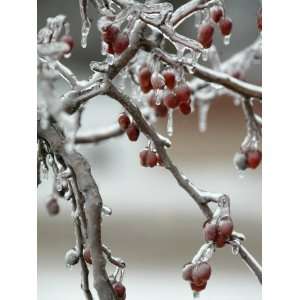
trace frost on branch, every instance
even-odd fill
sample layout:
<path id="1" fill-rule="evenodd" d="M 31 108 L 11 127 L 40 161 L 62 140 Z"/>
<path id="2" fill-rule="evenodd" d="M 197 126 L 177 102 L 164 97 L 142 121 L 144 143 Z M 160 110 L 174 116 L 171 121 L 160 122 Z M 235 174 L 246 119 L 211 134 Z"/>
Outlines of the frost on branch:
<path id="1" fill-rule="evenodd" d="M 65 259 L 68 266 L 80 264 L 82 279 L 81 285 L 86 299 L 93 300 L 89 285 L 89 268 L 93 271 L 94 287 L 100 300 L 125 300 L 126 290 L 123 282 L 125 263 L 122 259 L 113 256 L 111 251 L 102 240 L 101 226 L 104 216 L 112 215 L 112 210 L 104 205 L 97 186 L 93 178 L 87 161 L 75 149 L 74 144 L 91 144 L 126 134 L 130 141 L 136 142 L 142 134 L 147 138 L 146 145 L 141 149 L 138 159 L 142 167 L 152 168 L 157 167 L 168 170 L 182 189 L 194 200 L 206 218 L 203 229 L 205 243 L 191 261 L 183 268 L 183 278 L 189 282 L 195 296 L 205 289 L 211 273 L 210 261 L 217 250 L 229 244 L 235 255 L 239 255 L 261 282 L 261 267 L 242 244 L 244 236 L 233 230 L 233 220 L 230 214 L 230 198 L 224 194 L 208 192 L 195 186 L 177 167 L 166 151 L 173 144 L 163 134 L 175 138 L 176 111 L 188 118 L 193 113 L 198 113 L 200 131 L 206 131 L 209 110 L 217 97 L 225 95 L 232 97 L 234 105 L 240 105 L 245 117 L 246 136 L 234 158 L 234 165 L 240 170 L 257 168 L 261 160 L 260 144 L 261 140 L 261 118 L 254 110 L 254 103 L 261 103 L 262 94 L 259 86 L 246 82 L 246 72 L 254 62 L 261 59 L 261 33 L 253 44 L 237 53 L 222 63 L 218 51 L 214 44 L 217 30 L 222 36 L 227 46 L 236 27 L 225 9 L 224 0 L 196 0 L 186 1 L 176 9 L 170 2 L 148 1 L 142 3 L 131 0 L 79 0 L 79 6 L 82 23 L 81 46 L 85 48 L 92 23 L 88 15 L 88 4 L 96 9 L 99 16 L 96 25 L 100 33 L 103 59 L 87 62 L 92 73 L 87 80 L 78 80 L 76 76 L 62 61 L 71 57 L 72 50 L 76 45 L 70 33 L 70 26 L 65 16 L 61 15 L 47 19 L 46 26 L 38 32 L 38 74 L 40 93 L 38 103 L 38 184 L 52 171 L 54 175 L 53 192 L 46 205 L 49 215 L 59 214 L 59 201 L 67 200 L 71 206 L 75 232 L 75 246 L 66 250 Z M 112 125 L 90 134 L 77 135 L 82 112 L 91 99 L 99 95 L 107 95 L 123 107 L 117 120 L 112 120 Z M 194 14 L 196 31 L 191 38 L 178 33 L 177 27 Z M 56 93 L 56 80 L 65 80 L 69 88 L 62 96 Z M 154 126 L 159 118 L 166 118 L 166 128 L 161 135 Z M 105 266 L 108 261 L 115 266 L 114 274 L 107 274 Z M 164 44 L 168 40 L 175 48 L 175 54 L 169 53 Z M 210 205 L 216 204 L 216 210 L 212 211 Z M 261 32 L 261 20 L 257 27 Z M 209 67 L 203 65 L 204 60 Z"/>

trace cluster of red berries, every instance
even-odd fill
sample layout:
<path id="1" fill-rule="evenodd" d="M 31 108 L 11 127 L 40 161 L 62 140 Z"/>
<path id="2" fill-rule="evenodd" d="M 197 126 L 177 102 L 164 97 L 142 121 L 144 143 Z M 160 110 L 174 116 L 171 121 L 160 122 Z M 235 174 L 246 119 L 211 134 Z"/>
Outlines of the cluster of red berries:
<path id="1" fill-rule="evenodd" d="M 158 165 L 162 165 L 162 162 L 159 155 L 156 151 L 150 150 L 149 148 L 145 148 L 145 149 L 141 151 L 139 155 L 140 157 L 140 162 L 143 167 L 148 167 L 152 168 Z"/>
<path id="2" fill-rule="evenodd" d="M 262 159 L 262 152 L 258 150 L 247 150 L 249 151 L 245 151 L 237 152 L 234 157 L 234 164 L 238 170 L 245 170 L 248 168 L 255 169 L 259 166 Z"/>
<path id="3" fill-rule="evenodd" d="M 227 240 L 228 241 L 229 240 L 232 234 L 233 230 L 233 222 L 231 218 L 232 217 L 227 216 L 222 218 L 216 223 L 211 221 L 209 221 L 205 222 L 203 226 L 204 237 L 206 241 L 210 241 L 214 242 L 217 247 L 220 248 L 224 247 Z"/>
<path id="4" fill-rule="evenodd" d="M 124 132 L 125 130 L 130 141 L 137 141 L 139 137 L 140 133 L 140 131 L 135 122 L 131 122 L 130 118 L 129 117 L 126 113 L 122 113 L 119 115 L 118 122 L 120 127 Z"/>
<path id="5" fill-rule="evenodd" d="M 232 20 L 228 17 L 224 17 L 224 12 L 222 8 L 218 6 L 211 8 L 210 14 L 211 20 L 215 23 L 219 25 L 219 27 L 220 31 L 223 36 L 228 36 L 231 34 L 232 28 Z M 200 25 L 198 29 L 197 39 L 199 43 L 201 43 L 204 48 L 206 49 L 210 48 L 213 42 L 214 28 L 214 27 L 212 22 L 205 22 Z"/>
<path id="6" fill-rule="evenodd" d="M 118 300 L 125 300 L 126 296 L 126 289 L 124 285 L 121 282 L 113 280 L 111 283 Z M 87 264 L 92 264 L 91 253 L 89 248 L 85 248 L 83 252 L 83 257 Z"/>
<path id="7" fill-rule="evenodd" d="M 69 35 L 65 35 L 61 37 L 61 41 L 67 44 L 69 48 L 69 49 L 64 52 L 64 54 L 69 54 L 71 52 L 74 47 L 75 42 L 74 41 L 73 37 Z"/>
<path id="8" fill-rule="evenodd" d="M 176 80 L 176 75 L 173 69 L 167 69 L 162 72 L 162 74 L 155 72 L 152 73 L 148 65 L 144 65 L 140 68 L 138 76 L 141 89 L 145 94 L 152 90 L 162 90 L 166 88 L 165 94 L 163 95 L 162 100 L 158 104 L 156 97 L 157 97 L 155 93 L 151 93 L 148 99 L 149 106 L 153 108 L 155 112 L 158 117 L 164 117 L 168 114 L 168 109 L 174 109 L 178 107 L 181 112 L 185 115 L 191 114 L 191 89 L 185 84 L 178 84 Z"/>
<path id="9" fill-rule="evenodd" d="M 107 53 L 120 55 L 122 53 L 128 48 L 129 44 L 129 38 L 127 33 L 123 32 L 121 32 L 119 27 L 115 25 L 111 24 L 104 26 L 101 29 L 101 33 L 103 41 L 107 44 Z"/>
<path id="10" fill-rule="evenodd" d="M 185 266 L 182 271 L 182 275 L 183 279 L 190 282 L 191 289 L 196 292 L 199 292 L 205 289 L 208 281 L 211 275 L 211 267 L 208 263 L 204 262 L 199 262 L 201 263 L 194 264 L 190 263 L 186 265 Z"/>

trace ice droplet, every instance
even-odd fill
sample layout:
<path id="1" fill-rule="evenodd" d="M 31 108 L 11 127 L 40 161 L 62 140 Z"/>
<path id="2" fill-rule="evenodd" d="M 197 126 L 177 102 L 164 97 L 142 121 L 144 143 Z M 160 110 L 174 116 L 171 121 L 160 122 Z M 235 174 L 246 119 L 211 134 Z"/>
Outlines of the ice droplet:
<path id="1" fill-rule="evenodd" d="M 215 245 L 213 242 L 209 242 L 202 245 L 202 246 L 194 257 L 192 261 L 193 264 L 201 262 L 205 262 L 209 260 L 213 255 L 215 251 Z"/>
<path id="2" fill-rule="evenodd" d="M 231 36 L 232 35 L 228 35 L 224 36 L 223 42 L 225 46 L 228 46 L 230 44 Z"/>
<path id="3" fill-rule="evenodd" d="M 237 170 L 238 174 L 238 176 L 240 179 L 244 179 L 246 174 L 245 170 Z"/>
<path id="4" fill-rule="evenodd" d="M 206 62 L 208 59 L 208 49 L 203 49 L 202 52 L 202 60 Z"/>
<path id="5" fill-rule="evenodd" d="M 210 106 L 210 104 L 208 103 L 199 103 L 199 117 L 198 115 L 199 121 L 199 131 L 201 132 L 205 132 L 207 128 L 207 116 Z"/>
<path id="6" fill-rule="evenodd" d="M 81 44 L 82 48 L 86 48 L 87 46 L 87 39 L 90 29 L 90 22 L 87 20 L 85 20 L 82 25 L 81 32 Z"/>
<path id="7" fill-rule="evenodd" d="M 114 63 L 114 55 L 110 54 L 107 54 L 106 60 L 108 64 L 109 65 L 113 65 Z"/>
<path id="8" fill-rule="evenodd" d="M 170 136 L 172 136 L 174 131 L 173 126 L 173 109 L 169 109 L 168 112 L 167 127 L 167 132 L 168 136 L 172 137 Z"/>
<path id="9" fill-rule="evenodd" d="M 48 169 L 44 162 L 41 162 L 41 171 L 42 179 L 43 179 L 47 180 L 48 178 Z"/>
<path id="10" fill-rule="evenodd" d="M 236 256 L 237 255 L 239 254 L 240 246 L 241 243 L 240 240 L 236 239 L 234 244 L 232 244 L 232 254 Z"/>

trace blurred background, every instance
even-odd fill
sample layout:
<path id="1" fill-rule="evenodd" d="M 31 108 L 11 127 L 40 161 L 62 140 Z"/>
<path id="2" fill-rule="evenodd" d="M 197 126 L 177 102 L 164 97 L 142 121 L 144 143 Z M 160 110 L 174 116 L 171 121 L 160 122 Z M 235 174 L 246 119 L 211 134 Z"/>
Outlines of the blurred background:
<path id="1" fill-rule="evenodd" d="M 191 299 L 192 295 L 187 283 L 181 279 L 181 267 L 193 257 L 203 243 L 201 228 L 205 219 L 191 198 L 177 185 L 175 180 L 168 171 L 158 167 L 153 169 L 143 168 L 139 165 L 139 151 L 146 145 L 146 140 L 142 135 L 137 143 L 132 143 L 124 136 L 96 145 L 82 145 L 77 149 L 88 159 L 105 204 L 113 209 L 113 215 L 104 219 L 103 226 L 104 243 L 111 248 L 114 256 L 121 256 L 127 263 L 125 282 L 128 300 L 146 299 Z M 172 138 L 173 145 L 169 152 L 176 165 L 199 187 L 211 191 L 227 193 L 231 198 L 232 215 L 234 219 L 236 229 L 246 235 L 245 245 L 254 256 L 261 262 L 261 170 L 248 171 L 241 177 L 233 166 L 232 159 L 245 135 L 245 126 L 241 108 L 233 105 L 232 100 L 223 98 L 214 102 L 208 114 L 208 127 L 205 133 L 198 132 L 198 121 L 196 112 L 187 117 L 175 113 L 174 123 L 175 132 Z M 38 191 L 38 299 L 43 300 L 84 299 L 80 286 L 80 270 L 77 266 L 72 269 L 66 268 L 64 264 L 65 251 L 74 246 L 73 228 L 70 213 L 70 203 L 60 200 L 61 210 L 59 216 L 49 217 L 46 211 L 45 204 L 51 192 L 53 179 L 49 175 L 49 180 L 43 182 Z M 207 288 L 201 295 L 201 299 L 230 300 L 241 299 L 248 300 L 261 299 L 261 286 L 239 257 L 233 256 L 228 246 L 215 253 L 211 261 L 213 272 Z M 78 2 L 38 0 L 38 29 L 44 26 L 47 17 L 59 14 L 66 14 L 71 24 L 71 32 L 77 43 L 71 59 L 65 61 L 82 80 L 90 75 L 88 65 L 91 60 L 99 60 L 100 50 L 100 41 L 98 31 L 93 26 L 88 41 L 88 49 L 80 48 L 80 22 Z M 231 0 L 226 2 L 227 12 L 234 21 L 232 43 L 225 48 L 219 35 L 215 43 L 220 52 L 222 60 L 251 43 L 257 37 L 256 22 L 256 13 L 261 1 Z M 105 97 L 91 101 L 84 112 L 81 133 L 114 123 L 121 109 L 119 104 Z M 247 75 L 247 80 L 261 85 L 261 65 L 254 65 Z M 192 37 L 195 28 L 192 19 L 181 26 L 180 31 Z M 154 124 L 160 133 L 165 134 L 166 119 Z M 59 93 L 63 93 L 65 87 L 62 83 L 58 88 Z M 176 6 L 184 1 L 170 1 Z"/>

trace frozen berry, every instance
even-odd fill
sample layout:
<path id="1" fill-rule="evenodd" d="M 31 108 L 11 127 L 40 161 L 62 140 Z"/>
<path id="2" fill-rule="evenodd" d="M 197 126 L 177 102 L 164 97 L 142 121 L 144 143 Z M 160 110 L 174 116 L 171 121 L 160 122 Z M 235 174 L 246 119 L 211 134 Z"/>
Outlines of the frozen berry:
<path id="1" fill-rule="evenodd" d="M 190 104 L 186 102 L 183 102 L 179 104 L 179 108 L 182 114 L 183 113 L 185 115 L 187 115 L 191 113 L 191 106 Z"/>
<path id="2" fill-rule="evenodd" d="M 173 109 L 177 107 L 179 103 L 178 97 L 172 93 L 167 94 L 164 98 L 164 103 L 168 108 L 172 108 Z"/>
<path id="3" fill-rule="evenodd" d="M 91 253 L 89 248 L 85 248 L 83 252 L 83 257 L 85 261 L 89 264 L 93 264 L 92 263 Z"/>
<path id="4" fill-rule="evenodd" d="M 221 235 L 218 235 L 215 241 L 216 246 L 219 248 L 220 248 L 224 247 L 226 243 L 226 239 Z"/>
<path id="5" fill-rule="evenodd" d="M 212 20 L 216 23 L 218 23 L 223 16 L 223 9 L 220 7 L 213 7 L 210 11 Z"/>
<path id="6" fill-rule="evenodd" d="M 146 161 L 149 149 L 148 151 L 148 149 L 144 149 L 144 150 L 140 152 L 139 156 L 140 158 L 140 162 L 142 166 L 146 167 L 147 165 Z"/>
<path id="7" fill-rule="evenodd" d="M 242 171 L 246 169 L 247 169 L 247 159 L 245 154 L 240 152 L 238 152 L 234 155 L 233 162 L 234 164 L 237 169 Z"/>
<path id="8" fill-rule="evenodd" d="M 148 98 L 148 105 L 153 108 L 155 108 L 156 104 L 156 95 L 155 97 L 154 93 L 151 93 L 149 97 Z"/>
<path id="9" fill-rule="evenodd" d="M 262 31 L 262 12 L 261 7 L 258 11 L 257 16 L 257 27 L 260 32 Z"/>
<path id="10" fill-rule="evenodd" d="M 124 285 L 120 282 L 116 282 L 113 284 L 113 288 L 115 293 L 117 297 L 121 298 L 125 299 L 123 298 L 126 292 L 126 289 Z"/>
<path id="11" fill-rule="evenodd" d="M 204 237 L 206 241 L 215 241 L 217 237 L 217 226 L 218 225 L 207 222 L 204 226 L 203 230 L 204 234 Z"/>
<path id="12" fill-rule="evenodd" d="M 130 141 L 137 141 L 139 136 L 140 132 L 138 128 L 135 123 L 131 123 L 127 129 L 127 131 L 126 132 L 128 137 Z"/>
<path id="13" fill-rule="evenodd" d="M 151 80 L 151 76 L 152 74 L 150 70 L 147 66 L 145 66 L 141 68 L 138 75 L 140 86 L 142 90 L 144 93 L 148 93 L 152 88 Z"/>
<path id="14" fill-rule="evenodd" d="M 155 113 L 157 117 L 166 117 L 168 112 L 168 110 L 166 106 L 164 105 L 166 104 L 160 103 L 159 105 L 155 105 L 154 110 L 155 108 Z"/>
<path id="15" fill-rule="evenodd" d="M 165 85 L 165 80 L 164 76 L 157 72 L 154 72 L 151 76 L 151 82 L 153 89 L 163 89 Z"/>
<path id="16" fill-rule="evenodd" d="M 197 38 L 198 42 L 202 44 L 204 48 L 210 48 L 210 47 L 212 43 L 214 31 L 214 27 L 209 23 L 204 23 L 206 24 L 201 24 L 198 29 L 198 33 Z"/>
<path id="17" fill-rule="evenodd" d="M 121 129 L 125 131 L 129 126 L 130 124 L 131 123 L 129 118 L 127 114 L 125 113 L 121 113 L 118 119 L 118 122 Z"/>
<path id="18" fill-rule="evenodd" d="M 49 200 L 46 205 L 47 210 L 50 216 L 51 215 L 57 215 L 59 212 L 59 207 L 58 202 L 56 198 L 53 198 Z"/>
<path id="19" fill-rule="evenodd" d="M 219 27 L 222 34 L 224 36 L 230 35 L 232 30 L 232 20 L 230 18 L 226 17 L 227 18 L 222 18 L 219 22 Z"/>
<path id="20" fill-rule="evenodd" d="M 124 33 L 119 33 L 117 37 L 113 44 L 113 49 L 115 53 L 119 55 L 120 54 L 122 53 L 128 48 L 129 44 L 129 39 L 128 34 Z"/>
<path id="21" fill-rule="evenodd" d="M 262 157 L 262 153 L 258 150 L 254 150 L 252 151 L 248 151 L 246 154 L 247 162 L 247 166 L 253 169 L 257 168 L 259 165 L 261 161 Z"/>
<path id="22" fill-rule="evenodd" d="M 166 83 L 167 88 L 171 90 L 175 88 L 176 82 L 176 77 L 174 71 L 173 71 L 170 69 L 168 70 L 163 71 L 163 75 L 165 80 L 165 85 Z"/>
<path id="23" fill-rule="evenodd" d="M 231 218 L 230 217 L 226 217 L 222 219 L 221 219 L 218 225 L 218 235 L 222 236 L 225 240 L 229 239 L 233 231 L 233 223 Z"/>
<path id="24" fill-rule="evenodd" d="M 71 266 L 77 264 L 79 260 L 79 257 L 78 253 L 75 249 L 71 249 L 67 251 L 65 255 L 65 262 L 67 266 Z"/>
<path id="25" fill-rule="evenodd" d="M 152 168 L 157 165 L 157 157 L 155 152 L 153 151 L 149 151 L 146 157 L 146 165 Z"/>
<path id="26" fill-rule="evenodd" d="M 192 281 L 192 273 L 194 265 L 192 264 L 188 264 L 184 266 L 182 270 L 182 276 L 184 280 L 188 281 Z"/>
<path id="27" fill-rule="evenodd" d="M 113 44 L 116 40 L 120 31 L 119 27 L 114 25 L 109 25 L 109 26 L 102 28 L 102 36 L 104 41 L 109 44 Z"/>
<path id="28" fill-rule="evenodd" d="M 115 53 L 113 47 L 113 46 L 110 42 L 108 45 L 107 43 L 107 48 L 106 49 L 107 53 L 112 54 L 114 54 Z"/>
<path id="29" fill-rule="evenodd" d="M 211 268 L 209 264 L 204 262 L 205 263 L 200 263 L 194 266 L 193 270 L 192 271 L 192 282 L 196 284 L 200 284 L 204 281 L 206 281 L 210 278 L 211 274 Z"/>
<path id="30" fill-rule="evenodd" d="M 207 281 L 204 281 L 200 284 L 196 284 L 193 282 L 191 282 L 191 289 L 196 292 L 199 292 L 205 289 L 207 284 Z"/>
<path id="31" fill-rule="evenodd" d="M 69 50 L 66 50 L 65 53 L 66 54 L 70 53 L 74 47 L 74 38 L 73 40 L 72 36 L 68 35 L 64 35 L 63 37 L 62 35 L 61 41 L 65 42 L 69 47 Z"/>
<path id="32" fill-rule="evenodd" d="M 175 93 L 180 103 L 184 102 L 188 102 L 190 101 L 191 91 L 191 90 L 188 85 L 184 84 L 185 85 L 182 85 L 177 88 L 176 87 Z"/>

